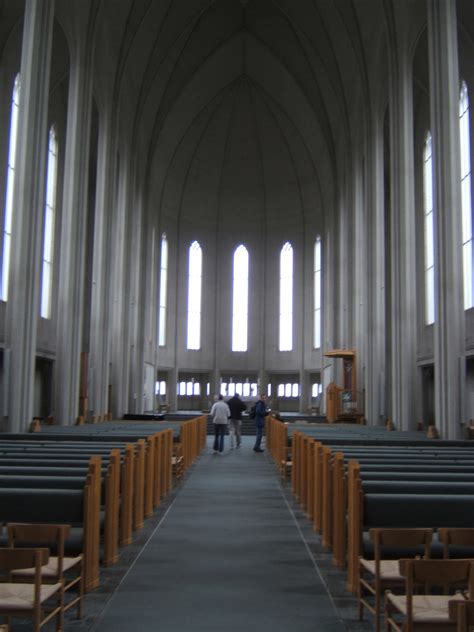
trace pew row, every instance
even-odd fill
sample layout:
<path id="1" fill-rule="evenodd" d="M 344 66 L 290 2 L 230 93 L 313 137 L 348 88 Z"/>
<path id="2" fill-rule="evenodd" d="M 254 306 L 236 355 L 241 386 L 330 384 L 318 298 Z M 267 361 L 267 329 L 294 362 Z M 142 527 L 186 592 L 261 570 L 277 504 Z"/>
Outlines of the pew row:
<path id="1" fill-rule="evenodd" d="M 54 489 L 19 487 L 0 487 L 0 522 L 5 523 L 17 522 L 24 523 L 46 523 L 69 524 L 74 528 L 76 538 L 67 542 L 67 546 L 83 554 L 84 566 L 84 586 L 86 591 L 93 589 L 99 585 L 99 550 L 100 528 L 100 493 L 101 477 L 100 457 L 92 457 L 88 474 L 83 487 L 78 489 Z"/>

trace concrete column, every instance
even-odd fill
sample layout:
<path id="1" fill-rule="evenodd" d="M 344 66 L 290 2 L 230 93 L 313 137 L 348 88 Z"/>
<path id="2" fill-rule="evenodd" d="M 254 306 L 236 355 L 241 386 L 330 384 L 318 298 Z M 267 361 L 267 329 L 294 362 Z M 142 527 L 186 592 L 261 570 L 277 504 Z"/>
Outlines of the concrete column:
<path id="1" fill-rule="evenodd" d="M 367 293 L 368 305 L 365 350 L 367 362 L 366 379 L 366 408 L 365 413 L 368 423 L 372 425 L 382 424 L 386 411 L 384 406 L 385 372 L 385 318 L 384 314 L 385 300 L 385 267 L 384 263 L 385 251 L 384 193 L 383 186 L 384 179 L 383 148 L 383 121 L 381 117 L 374 121 L 371 137 L 368 146 L 367 177 L 367 206 L 368 210 L 367 239 L 369 246 L 367 250 L 368 282 Z"/>
<path id="2" fill-rule="evenodd" d="M 263 369 L 261 369 L 258 373 L 258 390 L 257 397 L 259 398 L 261 393 L 267 394 L 268 388 L 268 372 Z M 272 399 L 277 394 L 272 393 Z"/>
<path id="3" fill-rule="evenodd" d="M 8 430 L 15 432 L 24 431 L 33 417 L 34 377 L 40 296 L 40 279 L 45 197 L 45 178 L 47 151 L 47 123 L 50 77 L 50 65 L 55 1 L 51 0 L 26 0 L 25 10 L 21 68 L 21 84 L 16 162 L 13 199 L 14 203 L 9 286 L 10 290 L 6 314 L 6 334 L 5 339 L 6 355 L 9 366 L 9 377 L 6 395 L 7 402 Z"/>
<path id="4" fill-rule="evenodd" d="M 112 363 L 111 376 L 113 398 L 113 412 L 115 416 L 120 417 L 125 413 L 132 411 L 133 393 L 130 394 L 129 385 L 129 364 L 131 351 L 129 337 L 129 315 L 130 303 L 129 276 L 127 272 L 130 254 L 127 236 L 129 230 L 127 209 L 129 204 L 129 185 L 128 170 L 121 163 L 117 168 L 117 189 L 114 193 L 115 203 L 113 242 L 111 248 L 114 265 L 112 269 L 113 279 L 113 290 L 111 324 L 111 346 L 110 355 Z"/>
<path id="5" fill-rule="evenodd" d="M 389 255 L 392 263 L 391 272 L 391 299 L 390 312 L 392 333 L 391 338 L 391 401 L 392 417 L 398 429 L 410 430 L 415 421 L 416 326 L 416 285 L 415 281 L 416 261 L 414 171 L 413 128 L 413 108 L 411 59 L 405 46 L 399 46 L 391 55 L 389 107 L 390 115 L 390 176 L 391 186 L 390 197 L 391 251 Z"/>
<path id="6" fill-rule="evenodd" d="M 56 365 L 56 388 L 55 416 L 61 425 L 72 425 L 78 413 L 80 378 L 80 358 L 82 347 L 84 304 L 84 288 L 87 216 L 88 210 L 89 155 L 92 87 L 90 52 L 86 31 L 80 37 L 76 38 L 77 48 L 72 53 L 70 72 L 63 196 L 61 228 L 61 242 L 59 273 L 57 346 Z"/>
<path id="7" fill-rule="evenodd" d="M 111 286 L 110 282 L 111 274 L 111 245 L 113 232 L 112 225 L 111 212 L 114 208 L 113 195 L 114 167 L 115 166 L 110 114 L 106 112 L 102 115 L 98 143 L 97 170 L 97 185 L 95 211 L 92 274 L 90 345 L 90 365 L 94 372 L 94 381 L 91 387 L 93 391 L 94 415 L 101 415 L 106 412 L 109 404 L 108 397 L 110 354 L 110 320 Z M 112 387 L 112 400 L 117 386 L 116 382 Z M 113 413 L 118 414 L 115 407 Z"/>
<path id="8" fill-rule="evenodd" d="M 133 349 L 130 359 L 130 385 L 133 392 L 137 394 L 136 407 L 135 412 L 143 414 L 144 364 L 145 331 L 144 327 L 145 301 L 144 288 L 146 277 L 144 271 L 146 267 L 146 256 L 144 250 L 144 235 L 143 206 L 140 200 L 134 199 L 129 211 L 133 217 L 133 221 L 130 220 L 129 240 L 127 245 L 130 255 L 129 264 L 127 268 L 129 276 L 129 287 L 131 287 L 129 317 L 129 328 L 131 344 Z"/>
<path id="9" fill-rule="evenodd" d="M 168 371 L 168 402 L 170 406 L 170 411 L 177 411 L 177 384 L 178 368 L 173 368 Z"/>
<path id="10" fill-rule="evenodd" d="M 309 376 L 308 372 L 301 368 L 300 373 L 300 400 L 299 409 L 302 414 L 307 414 L 310 403 L 310 395 Z"/>
<path id="11" fill-rule="evenodd" d="M 210 376 L 210 395 L 209 397 L 211 406 L 214 400 L 214 396 L 219 394 L 220 392 L 221 374 L 219 369 L 214 369 Z"/>
<path id="12" fill-rule="evenodd" d="M 434 331 L 435 353 L 435 410 L 436 424 L 443 438 L 454 439 L 460 436 L 460 422 L 464 421 L 463 398 L 465 378 L 465 360 L 464 356 L 465 336 L 463 293 L 462 228 L 460 176 L 459 103 L 459 82 L 456 4 L 455 0 L 434 1 L 429 0 L 427 4 L 428 18 L 428 36 L 430 75 L 430 107 L 433 159 L 434 188 L 433 195 L 435 222 L 435 318 Z"/>
<path id="13" fill-rule="evenodd" d="M 349 189 L 344 170 L 338 182 L 339 190 L 338 211 L 334 221 L 334 226 L 336 238 L 333 243 L 335 250 L 335 262 L 336 294 L 337 298 L 336 309 L 337 316 L 334 328 L 336 348 L 352 348 L 352 317 L 351 308 L 352 304 L 353 256 L 352 242 L 353 234 L 353 215 Z"/>

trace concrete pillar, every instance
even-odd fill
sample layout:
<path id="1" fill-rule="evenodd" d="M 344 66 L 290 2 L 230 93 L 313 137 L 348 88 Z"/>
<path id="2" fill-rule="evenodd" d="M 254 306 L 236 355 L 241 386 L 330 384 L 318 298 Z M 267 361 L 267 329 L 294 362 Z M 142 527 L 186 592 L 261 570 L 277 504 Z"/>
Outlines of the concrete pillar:
<path id="1" fill-rule="evenodd" d="M 210 379 L 210 395 L 209 397 L 210 401 L 211 406 L 214 400 L 214 396 L 220 394 L 221 374 L 220 369 L 214 369 L 211 374 Z"/>
<path id="2" fill-rule="evenodd" d="M 104 414 L 110 404 L 108 400 L 108 386 L 110 382 L 110 335 L 111 297 L 112 241 L 113 230 L 111 214 L 115 207 L 113 185 L 115 173 L 114 146 L 111 130 L 112 124 L 109 112 L 104 112 L 99 130 L 97 165 L 97 184 L 94 229 L 92 273 L 90 342 L 90 365 L 94 371 L 94 381 L 91 387 L 93 391 L 94 413 L 98 415 Z M 114 399 L 114 391 L 118 386 L 115 382 L 112 386 L 112 399 Z M 123 409 L 118 412 L 116 406 L 112 412 L 121 416 Z"/>
<path id="3" fill-rule="evenodd" d="M 146 258 L 144 250 L 144 232 L 143 207 L 141 199 L 134 199 L 129 208 L 129 213 L 133 216 L 130 220 L 128 233 L 129 237 L 127 248 L 129 259 L 127 269 L 129 276 L 130 298 L 129 321 L 129 331 L 132 351 L 130 359 L 130 385 L 133 393 L 137 393 L 135 413 L 144 413 L 143 402 L 144 377 L 145 323 L 144 313 L 146 308 L 144 288 L 146 277 L 144 270 L 146 269 Z"/>
<path id="4" fill-rule="evenodd" d="M 56 380 L 57 387 L 55 397 L 55 416 L 60 424 L 65 425 L 73 424 L 78 413 L 80 378 L 80 359 L 82 348 L 86 238 L 88 202 L 89 160 L 92 84 L 90 50 L 86 31 L 76 39 L 77 46 L 72 52 L 70 72 L 64 178 L 63 202 L 62 206 L 58 300 L 58 318 L 56 368 Z"/>
<path id="5" fill-rule="evenodd" d="M 367 237 L 368 244 L 367 253 L 368 278 L 367 293 L 368 302 L 365 350 L 366 356 L 366 404 L 365 415 L 369 424 L 374 425 L 382 424 L 386 412 L 384 407 L 385 395 L 385 331 L 385 267 L 384 263 L 385 251 L 384 192 L 383 186 L 384 180 L 383 145 L 383 118 L 375 118 L 368 148 L 367 173 L 367 206 L 368 210 Z"/>
<path id="6" fill-rule="evenodd" d="M 307 414 L 311 399 L 310 400 L 310 396 L 309 373 L 302 368 L 300 371 L 300 398 L 299 411 L 304 414 Z"/>
<path id="7" fill-rule="evenodd" d="M 13 198 L 14 202 L 9 286 L 10 290 L 7 304 L 5 344 L 9 373 L 6 389 L 8 429 L 14 432 L 24 431 L 32 419 L 37 331 L 40 297 L 40 279 L 45 197 L 45 178 L 48 134 L 47 127 L 50 75 L 50 65 L 55 1 L 51 0 L 27 0 L 25 6 L 24 28 L 21 64 L 21 84 L 16 161 Z"/>
<path id="8" fill-rule="evenodd" d="M 434 331 L 435 353 L 435 412 L 436 424 L 443 438 L 454 439 L 460 437 L 460 422 L 464 421 L 463 398 L 465 379 L 465 329 L 463 297 L 462 228 L 460 174 L 459 103 L 459 82 L 456 4 L 455 0 L 434 1 L 429 0 L 427 4 L 430 77 L 430 108 L 433 160 L 433 204 L 435 219 L 435 317 Z"/>
<path id="9" fill-rule="evenodd" d="M 268 376 L 268 372 L 263 369 L 258 372 L 258 390 L 257 397 L 260 398 L 260 394 L 263 393 L 267 396 L 268 390 L 268 383 L 269 379 Z M 276 393 L 272 393 L 272 398 L 276 397 Z"/>
<path id="10" fill-rule="evenodd" d="M 170 406 L 170 411 L 177 411 L 177 384 L 178 368 L 173 368 L 168 371 L 168 402 Z"/>
<path id="11" fill-rule="evenodd" d="M 129 188 L 130 184 L 127 170 L 121 162 L 117 167 L 117 186 L 114 192 L 114 205 L 115 209 L 111 251 L 114 264 L 112 271 L 113 294 L 111 308 L 111 343 L 110 356 L 112 364 L 111 371 L 111 382 L 113 386 L 113 413 L 120 418 L 124 413 L 131 412 L 134 393 L 130 393 L 129 384 L 129 364 L 131 351 L 129 337 L 129 321 L 130 299 L 129 276 L 127 272 L 130 254 L 127 238 L 129 227 L 128 223 L 130 219 L 127 210 L 129 206 Z"/>
<path id="12" fill-rule="evenodd" d="M 415 422 L 416 325 L 416 259 L 414 173 L 413 127 L 413 107 L 411 59 L 406 46 L 399 45 L 396 50 L 391 51 L 391 61 L 389 86 L 390 138 L 390 178 L 391 184 L 390 199 L 391 251 L 389 255 L 392 263 L 391 272 L 391 294 L 390 315 L 392 331 L 391 340 L 391 406 L 392 418 L 398 429 L 409 430 Z"/>

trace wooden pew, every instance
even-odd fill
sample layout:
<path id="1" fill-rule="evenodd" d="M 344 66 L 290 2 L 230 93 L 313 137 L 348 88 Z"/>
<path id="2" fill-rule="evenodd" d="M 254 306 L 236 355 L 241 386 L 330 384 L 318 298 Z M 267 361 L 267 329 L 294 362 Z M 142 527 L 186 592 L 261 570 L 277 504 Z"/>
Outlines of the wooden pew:
<path id="1" fill-rule="evenodd" d="M 372 527 L 465 527 L 474 525 L 474 505 L 471 494 L 460 493 L 453 494 L 381 493 L 370 493 L 364 494 L 360 474 L 360 464 L 353 460 L 349 465 L 348 540 L 348 588 L 353 592 L 356 588 L 357 562 L 360 554 L 363 538 L 363 532 Z"/>
<path id="2" fill-rule="evenodd" d="M 84 567 L 85 589 L 90 590 L 99 585 L 99 549 L 100 527 L 100 462 L 93 461 L 86 483 L 82 489 L 55 489 L 25 488 L 0 488 L 0 519 L 2 523 L 14 522 L 71 524 L 82 528 L 82 545 L 81 550 L 84 556 Z"/>
<path id="3" fill-rule="evenodd" d="M 14 459 L 14 465 L 0 467 L 0 486 L 7 488 L 12 488 L 14 483 L 17 488 L 58 489 L 76 489 L 84 486 L 87 475 L 90 473 L 91 463 L 99 462 L 98 483 L 99 507 L 103 506 L 104 518 L 104 526 L 103 539 L 104 551 L 103 560 L 106 567 L 116 562 L 118 558 L 118 551 L 119 531 L 118 527 L 120 504 L 120 450 L 112 450 L 105 462 L 98 456 L 73 461 L 71 467 L 64 467 L 65 460 L 53 459 L 49 460 L 49 455 L 39 459 Z"/>

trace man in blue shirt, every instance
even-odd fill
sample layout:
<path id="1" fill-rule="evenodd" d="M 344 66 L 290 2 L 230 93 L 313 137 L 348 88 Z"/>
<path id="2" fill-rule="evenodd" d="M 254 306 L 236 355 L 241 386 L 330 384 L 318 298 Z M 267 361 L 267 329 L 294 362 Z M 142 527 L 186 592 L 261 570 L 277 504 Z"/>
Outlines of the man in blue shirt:
<path id="1" fill-rule="evenodd" d="M 263 452 L 264 450 L 260 447 L 262 439 L 265 422 L 265 417 L 268 413 L 266 402 L 266 395 L 262 393 L 259 399 L 255 405 L 255 414 L 256 434 L 256 438 L 255 445 L 253 449 L 256 452 Z"/>

